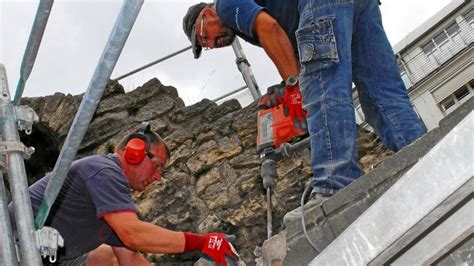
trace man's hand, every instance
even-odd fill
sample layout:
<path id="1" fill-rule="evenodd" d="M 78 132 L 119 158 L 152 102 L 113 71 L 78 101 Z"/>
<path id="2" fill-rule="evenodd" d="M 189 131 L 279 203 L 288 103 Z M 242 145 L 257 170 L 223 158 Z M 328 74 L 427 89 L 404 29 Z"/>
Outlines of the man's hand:
<path id="1" fill-rule="evenodd" d="M 130 250 L 124 247 L 112 247 L 114 253 L 118 260 L 119 265 L 124 265 L 145 266 L 149 266 L 152 264 L 146 260 L 140 252 L 136 251 Z M 103 264 L 96 264 L 99 265 L 105 265 Z"/>
<path id="2" fill-rule="evenodd" d="M 285 115 L 290 115 L 288 116 L 296 117 L 298 121 L 303 121 L 303 118 L 306 118 L 307 114 L 307 113 L 302 107 L 302 98 L 299 86 L 297 83 L 296 85 L 292 86 L 287 86 L 284 93 L 283 98 L 283 104 L 285 109 Z"/>
<path id="3" fill-rule="evenodd" d="M 217 266 L 223 265 L 227 266 L 226 256 L 230 259 L 235 262 L 238 260 L 238 256 L 235 250 L 229 241 L 229 236 L 220 233 L 198 234 L 189 233 L 185 232 L 185 252 L 187 251 L 198 250 L 206 256 L 213 260 Z"/>
<path id="4" fill-rule="evenodd" d="M 206 241 L 204 246 L 201 252 L 214 260 L 218 266 L 222 264 L 226 266 L 227 264 L 225 257 L 225 255 L 234 260 L 238 257 L 234 252 L 233 246 L 229 243 L 224 234 L 216 233 L 206 234 Z"/>

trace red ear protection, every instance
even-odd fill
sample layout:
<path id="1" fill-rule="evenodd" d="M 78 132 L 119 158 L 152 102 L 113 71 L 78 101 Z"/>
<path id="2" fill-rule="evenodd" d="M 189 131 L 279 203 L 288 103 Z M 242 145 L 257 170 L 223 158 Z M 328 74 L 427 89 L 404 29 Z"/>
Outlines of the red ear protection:
<path id="1" fill-rule="evenodd" d="M 139 138 L 132 138 L 127 144 L 125 148 L 125 151 L 124 156 L 127 163 L 135 165 L 141 163 L 146 155 L 146 153 L 147 149 L 145 141 Z"/>
<path id="2" fill-rule="evenodd" d="M 149 146 L 149 142 L 148 138 L 145 133 L 150 131 L 150 126 L 147 122 L 143 122 L 140 127 L 137 133 L 131 134 L 128 139 L 124 151 L 124 156 L 127 163 L 135 165 L 141 163 L 147 154 L 150 154 L 148 150 Z"/>

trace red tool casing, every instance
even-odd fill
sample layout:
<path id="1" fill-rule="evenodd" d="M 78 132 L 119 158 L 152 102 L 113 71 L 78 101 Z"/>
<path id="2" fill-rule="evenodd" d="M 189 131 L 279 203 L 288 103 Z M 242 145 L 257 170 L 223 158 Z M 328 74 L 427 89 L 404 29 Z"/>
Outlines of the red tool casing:
<path id="1" fill-rule="evenodd" d="M 267 109 L 259 110 L 257 114 L 257 123 L 258 127 L 257 138 L 257 153 L 260 154 L 265 149 L 270 147 L 275 149 L 279 148 L 282 143 L 287 142 L 296 137 L 302 136 L 308 134 L 307 129 L 306 122 L 302 122 L 296 123 L 293 117 L 289 116 L 285 116 L 283 107 L 280 105 Z M 300 123 L 300 127 L 296 125 Z"/>

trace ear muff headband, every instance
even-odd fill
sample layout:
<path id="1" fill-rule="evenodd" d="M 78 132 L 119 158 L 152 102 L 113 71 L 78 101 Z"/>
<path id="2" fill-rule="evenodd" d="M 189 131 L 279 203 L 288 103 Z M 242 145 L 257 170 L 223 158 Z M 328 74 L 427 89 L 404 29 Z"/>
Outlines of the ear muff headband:
<path id="1" fill-rule="evenodd" d="M 127 143 L 124 150 L 124 156 L 127 163 L 136 165 L 142 162 L 146 155 L 149 155 L 150 142 L 148 137 L 146 136 L 146 132 L 150 131 L 150 126 L 147 122 L 143 122 L 140 127 L 137 133 L 130 134 L 126 142 Z"/>

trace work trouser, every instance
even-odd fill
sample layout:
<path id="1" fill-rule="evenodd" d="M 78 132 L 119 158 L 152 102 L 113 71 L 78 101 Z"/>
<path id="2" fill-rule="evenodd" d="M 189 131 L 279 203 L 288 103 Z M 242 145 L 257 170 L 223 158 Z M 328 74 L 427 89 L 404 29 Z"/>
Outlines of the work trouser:
<path id="1" fill-rule="evenodd" d="M 357 154 L 355 113 L 352 98 L 352 81 L 356 84 L 362 109 L 366 119 L 386 146 L 393 150 L 397 151 L 424 134 L 426 130 L 412 107 L 398 69 L 392 49 L 383 28 L 377 0 L 300 0 L 299 5 L 300 17 L 299 28 L 296 33 L 301 70 L 299 79 L 303 97 L 303 107 L 308 113 L 307 121 L 311 140 L 311 150 L 313 174 L 314 178 L 313 191 L 330 194 L 346 186 L 361 175 Z"/>

